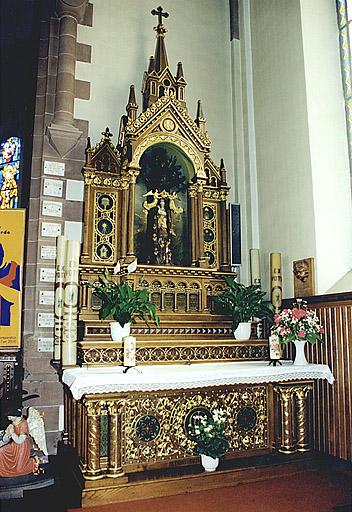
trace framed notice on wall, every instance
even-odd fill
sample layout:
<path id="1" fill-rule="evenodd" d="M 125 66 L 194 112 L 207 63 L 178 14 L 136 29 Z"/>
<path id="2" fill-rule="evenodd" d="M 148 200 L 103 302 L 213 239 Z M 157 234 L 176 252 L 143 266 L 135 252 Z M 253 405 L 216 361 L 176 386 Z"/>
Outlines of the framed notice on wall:
<path id="1" fill-rule="evenodd" d="M 20 347 L 22 296 L 23 263 L 25 223 L 25 209 L 5 209 L 0 211 L 0 347 Z"/>

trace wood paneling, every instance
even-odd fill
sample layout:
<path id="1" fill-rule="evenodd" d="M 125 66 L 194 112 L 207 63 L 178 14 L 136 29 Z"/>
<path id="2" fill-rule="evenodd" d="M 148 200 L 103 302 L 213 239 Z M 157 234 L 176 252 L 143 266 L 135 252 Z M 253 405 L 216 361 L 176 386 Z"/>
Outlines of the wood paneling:
<path id="1" fill-rule="evenodd" d="M 324 343 L 318 343 L 313 346 L 309 345 L 307 357 L 310 362 L 328 364 L 335 378 L 335 382 L 332 386 L 324 382 L 319 381 L 315 383 L 314 393 L 313 427 L 315 448 L 322 452 L 345 460 L 352 461 L 352 332 L 352 293 L 345 293 L 340 295 L 329 295 L 317 297 L 313 297 L 308 300 L 309 307 L 315 309 L 325 329 Z"/>

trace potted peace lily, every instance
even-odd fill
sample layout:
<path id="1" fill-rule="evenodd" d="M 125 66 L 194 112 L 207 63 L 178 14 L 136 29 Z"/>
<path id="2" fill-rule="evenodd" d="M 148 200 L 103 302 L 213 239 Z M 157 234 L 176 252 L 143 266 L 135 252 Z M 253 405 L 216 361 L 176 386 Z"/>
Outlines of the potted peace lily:
<path id="1" fill-rule="evenodd" d="M 219 463 L 219 458 L 225 454 L 229 447 L 229 443 L 225 435 L 225 430 L 226 412 L 220 409 L 215 409 L 210 416 L 200 412 L 193 415 L 193 424 L 188 427 L 188 434 L 195 444 L 195 449 L 198 454 L 200 454 L 202 464 L 205 470 L 209 472 L 215 471 Z"/>
<path id="2" fill-rule="evenodd" d="M 110 324 L 112 340 L 117 341 L 122 340 L 123 336 L 129 336 L 131 324 L 138 318 L 144 321 L 149 327 L 149 321 L 151 321 L 156 325 L 160 325 L 160 320 L 157 314 L 156 307 L 150 300 L 150 295 L 148 289 L 134 289 L 126 282 L 120 284 L 109 279 L 109 273 L 106 268 L 99 279 L 99 283 L 86 285 L 93 289 L 93 293 L 101 299 L 101 307 L 99 313 L 99 319 L 106 319 L 111 318 L 114 320 Z"/>
<path id="3" fill-rule="evenodd" d="M 246 286 L 243 284 L 236 282 L 234 278 L 230 276 L 223 276 L 228 288 L 218 295 L 213 297 L 216 302 L 221 305 L 223 313 L 232 318 L 234 335 L 236 339 L 249 340 L 251 331 L 251 322 L 254 318 L 261 319 L 266 319 L 271 323 L 275 309 L 270 302 L 262 300 L 266 293 L 261 291 L 258 285 L 252 285 Z"/>
<path id="4" fill-rule="evenodd" d="M 307 309 L 307 302 L 302 299 L 296 299 L 292 309 L 284 309 L 279 313 L 274 315 L 274 324 L 270 331 L 279 337 L 280 342 L 285 345 L 292 341 L 294 343 L 296 351 L 294 362 L 295 365 L 304 365 L 308 364 L 305 355 L 305 347 L 307 340 L 310 344 L 314 344 L 318 341 L 322 341 L 321 337 L 324 332 L 324 328 L 320 323 L 319 319 L 314 310 Z"/>

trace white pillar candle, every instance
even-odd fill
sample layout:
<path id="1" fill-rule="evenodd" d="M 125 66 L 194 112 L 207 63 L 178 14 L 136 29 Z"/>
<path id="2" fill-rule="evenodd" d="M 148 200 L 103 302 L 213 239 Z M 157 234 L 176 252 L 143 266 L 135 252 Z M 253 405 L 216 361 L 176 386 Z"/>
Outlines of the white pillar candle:
<path id="1" fill-rule="evenodd" d="M 57 236 L 56 255 L 55 280 L 55 291 L 54 314 L 55 318 L 54 325 L 54 360 L 60 360 L 61 356 L 62 329 L 63 321 L 63 298 L 65 274 L 65 263 L 66 241 L 65 236 Z"/>
<path id="2" fill-rule="evenodd" d="M 136 338 L 133 336 L 127 336 L 123 337 L 123 364 L 124 366 L 129 367 L 136 366 Z"/>
<path id="3" fill-rule="evenodd" d="M 250 264 L 251 280 L 251 284 L 254 285 L 261 285 L 260 263 L 259 249 L 250 249 Z"/>
<path id="4" fill-rule="evenodd" d="M 78 291 L 79 269 L 80 243 L 78 240 L 68 240 L 66 248 L 65 278 L 64 299 L 63 331 L 62 336 L 62 366 L 72 366 L 77 364 L 77 326 L 78 304 Z"/>
<path id="5" fill-rule="evenodd" d="M 270 253 L 270 261 L 271 283 L 271 301 L 274 307 L 276 312 L 279 312 L 282 302 L 282 283 L 281 260 L 281 253 Z"/>

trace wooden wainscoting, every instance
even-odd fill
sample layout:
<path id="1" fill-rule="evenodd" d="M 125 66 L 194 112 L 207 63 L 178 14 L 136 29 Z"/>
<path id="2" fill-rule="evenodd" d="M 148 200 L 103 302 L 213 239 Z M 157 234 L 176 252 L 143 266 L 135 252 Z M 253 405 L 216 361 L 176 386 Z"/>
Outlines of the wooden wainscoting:
<path id="1" fill-rule="evenodd" d="M 325 330 L 324 342 L 308 347 L 307 357 L 310 362 L 328 364 L 335 378 L 333 386 L 321 381 L 316 381 L 314 389 L 313 430 L 316 449 L 323 453 L 330 455 L 352 462 L 352 323 L 352 293 L 339 294 L 319 296 L 308 298 L 309 307 L 315 309 Z"/>

